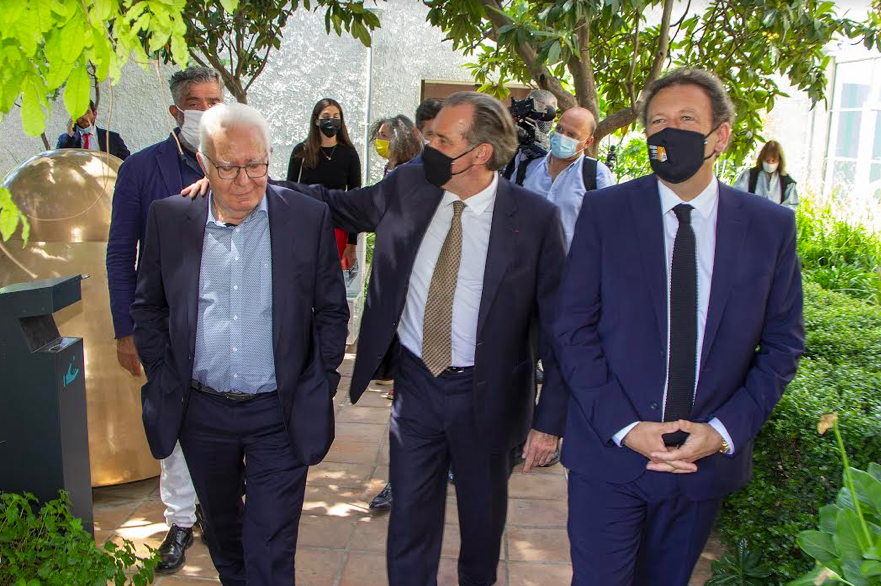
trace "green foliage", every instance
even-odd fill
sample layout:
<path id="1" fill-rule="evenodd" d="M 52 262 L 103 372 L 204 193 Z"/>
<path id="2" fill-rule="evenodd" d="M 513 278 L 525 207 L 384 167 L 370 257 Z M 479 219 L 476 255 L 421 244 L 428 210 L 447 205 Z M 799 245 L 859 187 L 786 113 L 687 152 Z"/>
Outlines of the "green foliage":
<path id="1" fill-rule="evenodd" d="M 621 183 L 627 181 L 652 173 L 648 158 L 646 142 L 645 137 L 636 137 L 631 139 L 616 149 L 616 155 L 617 159 L 613 172 L 617 178 L 617 183 Z M 607 155 L 608 149 L 602 149 L 600 153 L 600 159 L 604 160 Z"/>
<path id="2" fill-rule="evenodd" d="M 832 206 L 816 204 L 811 198 L 804 198 L 797 211 L 798 241 L 798 252 L 803 265 L 804 276 L 826 288 L 877 304 L 881 304 L 881 275 L 878 270 L 881 263 L 881 237 L 858 223 L 835 214 Z"/>
<path id="3" fill-rule="evenodd" d="M 26 217 L 22 214 L 15 204 L 10 193 L 6 188 L 0 187 L 0 238 L 4 241 L 8 240 L 16 230 L 20 222 L 22 227 L 22 240 L 27 243 L 29 235 L 29 224 Z"/>
<path id="4" fill-rule="evenodd" d="M 422 0 L 429 8 L 429 22 L 441 28 L 456 48 L 475 58 L 469 66 L 482 91 L 505 96 L 504 84 L 515 81 L 532 84 L 554 91 L 563 106 L 581 105 L 599 112 L 598 139 L 618 130 L 622 136 L 635 128 L 636 108 L 643 88 L 665 68 L 684 64 L 709 69 L 722 78 L 736 106 L 737 119 L 728 156 L 736 169 L 762 138 L 761 113 L 772 109 L 778 97 L 785 96 L 774 80 L 784 75 L 795 88 L 807 92 L 814 104 L 825 99 L 827 57 L 822 50 L 829 41 L 841 37 L 881 44 L 881 16 L 859 23 L 837 16 L 834 2 L 823 0 L 711 0 L 708 4 L 690 3 L 672 8 L 673 20 L 669 27 L 645 26 L 648 13 L 657 14 L 674 0 L 479 0 Z"/>
<path id="5" fill-rule="evenodd" d="M 819 530 L 806 530 L 799 533 L 798 544 L 805 553 L 815 560 L 816 566 L 802 577 L 790 582 L 790 586 L 831 584 L 840 583 L 856 586 L 881 586 L 881 506 L 881 466 L 876 462 L 869 463 L 867 471 L 847 466 L 848 459 L 836 415 L 825 417 L 819 428 L 821 435 L 831 424 L 844 467 L 843 484 L 834 503 L 821 507 L 819 514 Z"/>
<path id="6" fill-rule="evenodd" d="M 761 562 L 761 556 L 758 552 L 750 550 L 746 539 L 740 539 L 738 543 L 735 553 L 726 553 L 720 560 L 712 562 L 713 576 L 706 582 L 704 586 L 765 586 L 766 580 L 771 574 L 770 570 Z"/>
<path id="7" fill-rule="evenodd" d="M 773 574 L 764 584 L 771 586 L 782 584 L 810 569 L 812 562 L 802 554 L 796 540 L 799 532 L 815 526 L 817 510 L 834 498 L 841 486 L 842 468 L 835 445 L 816 433 L 815 423 L 827 412 L 836 412 L 849 424 L 842 430 L 854 466 L 862 468 L 881 459 L 881 308 L 820 287 L 815 283 L 805 281 L 805 302 L 806 351 L 796 376 L 755 441 L 752 481 L 744 488 L 728 497 L 723 504 L 718 523 L 723 541 L 730 546 L 745 537 L 756 551 L 761 551 Z"/>
<path id="8" fill-rule="evenodd" d="M 152 550 L 149 558 L 137 558 L 131 541 L 123 540 L 122 546 L 110 541 L 101 548 L 95 545 L 91 535 L 83 529 L 81 520 L 71 515 L 69 497 L 63 491 L 60 498 L 44 504 L 37 515 L 31 508 L 38 502 L 33 495 L 0 494 L 0 584 L 15 586 L 92 586 L 104 584 L 145 586 L 153 581 L 153 570 L 159 562 L 158 554 Z M 126 568 L 134 572 L 128 577 L 125 572 Z"/>
<path id="9" fill-rule="evenodd" d="M 227 88 L 239 102 L 246 102 L 248 90 L 263 70 L 272 50 L 280 48 L 285 26 L 288 20 L 301 5 L 307 10 L 325 9 L 325 24 L 328 35 L 333 30 L 339 37 L 344 30 L 367 46 L 371 44 L 370 32 L 381 25 L 378 17 L 364 7 L 364 0 L 293 0 L 253 0 L 239 3 L 237 7 L 221 10 L 230 0 L 186 1 L 183 16 L 187 25 L 184 39 L 187 45 L 194 50 L 193 59 L 203 65 L 209 65 L 219 71 Z M 170 48 L 165 47 L 161 54 L 166 61 L 176 60 L 173 43 Z"/>
<path id="10" fill-rule="evenodd" d="M 181 16 L 186 0 L 42 0 L 36 3 L 25 0 L 5 0 L 0 16 L 0 116 L 5 116 L 15 104 L 20 102 L 23 128 L 29 135 L 38 136 L 44 131 L 51 103 L 48 98 L 64 86 L 64 105 L 72 118 L 78 118 L 87 110 L 89 99 L 89 65 L 93 66 L 96 80 L 100 82 L 110 78 L 117 80 L 122 67 L 133 51 L 137 60 L 146 66 L 148 59 L 143 44 L 152 52 L 169 44 L 175 48 L 174 60 L 183 66 L 189 57 L 183 37 L 187 29 Z"/>

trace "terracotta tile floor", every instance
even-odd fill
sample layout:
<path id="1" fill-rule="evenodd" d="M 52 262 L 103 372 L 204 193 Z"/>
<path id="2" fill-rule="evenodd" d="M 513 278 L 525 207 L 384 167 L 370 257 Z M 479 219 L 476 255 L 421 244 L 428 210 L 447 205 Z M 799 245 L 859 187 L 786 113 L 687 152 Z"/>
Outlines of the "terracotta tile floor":
<path id="1" fill-rule="evenodd" d="M 298 586 L 387 586 L 384 556 L 388 514 L 372 515 L 366 504 L 384 485 L 388 476 L 387 432 L 390 402 L 383 397 L 388 387 L 372 386 L 356 406 L 348 404 L 347 391 L 354 356 L 349 354 L 342 368 L 344 377 L 337 395 L 337 440 L 323 463 L 310 469 L 295 566 Z M 566 523 L 566 471 L 559 465 L 527 476 L 516 469 L 511 479 L 507 530 L 503 538 L 497 585 L 501 586 L 568 586 L 571 579 Z M 94 515 L 96 523 L 96 541 L 125 538 L 134 542 L 142 553 L 146 544 L 157 548 L 166 531 L 156 478 L 139 482 L 94 490 Z M 160 586 L 206 586 L 219 583 L 206 547 L 197 539 L 187 553 L 187 565 L 174 576 L 160 577 L 153 584 Z M 456 585 L 456 558 L 459 546 L 458 523 L 455 511 L 455 492 L 448 493 L 445 531 L 438 586 Z M 709 562 L 720 554 L 719 541 L 712 539 L 694 574 L 690 586 L 702 586 L 709 575 Z"/>

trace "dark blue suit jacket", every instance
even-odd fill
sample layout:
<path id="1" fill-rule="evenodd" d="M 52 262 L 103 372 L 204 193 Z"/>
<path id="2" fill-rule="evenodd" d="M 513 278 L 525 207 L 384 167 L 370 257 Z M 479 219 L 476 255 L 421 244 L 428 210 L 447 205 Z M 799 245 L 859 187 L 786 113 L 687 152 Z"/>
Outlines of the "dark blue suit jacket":
<path id="1" fill-rule="evenodd" d="M 130 152 L 119 134 L 113 131 L 109 131 L 110 146 L 109 153 L 123 160 L 130 156 Z M 57 142 L 56 149 L 67 148 L 82 148 L 82 137 L 79 128 L 77 127 L 72 137 L 66 133 L 60 135 Z M 100 151 L 107 151 L 107 144 L 108 130 L 96 127 L 96 133 L 98 137 Z"/>
<path id="2" fill-rule="evenodd" d="M 296 457 L 304 464 L 314 465 L 324 457 L 334 437 L 333 398 L 340 377 L 336 370 L 343 359 L 349 314 L 339 261 L 327 206 L 286 189 L 267 186 L 272 264 L 272 328 L 277 387 L 286 425 Z M 191 387 L 198 316 L 199 276 L 209 198 L 170 198 L 156 202 L 149 210 L 144 251 L 140 263 L 135 301 L 131 309 L 136 345 L 149 380 L 142 388 L 143 422 L 153 457 L 160 459 L 168 456 L 177 442 Z"/>
<path id="3" fill-rule="evenodd" d="M 180 192 L 184 186 L 180 171 L 180 152 L 174 137 L 170 136 L 166 140 L 146 148 L 129 157 L 120 168 L 114 190 L 111 221 L 109 232 L 106 261 L 111 310 L 116 339 L 131 335 L 133 327 L 130 308 L 134 298 L 136 279 L 136 258 L 143 254 L 143 248 L 148 210 L 154 201 Z"/>
<path id="4" fill-rule="evenodd" d="M 539 334 L 549 336 L 557 291 L 565 259 L 564 239 L 556 207 L 541 196 L 500 179 L 495 202 L 478 321 L 474 376 L 478 423 L 488 444 L 498 452 L 522 443 L 530 427 L 560 436 L 564 429 L 567 398 L 551 352 L 544 353 L 545 382 L 539 404 L 535 404 L 534 374 Z M 357 356 L 350 388 L 351 400 L 356 402 L 372 379 L 392 377 L 398 346 L 396 332 L 405 304 L 410 276 L 420 244 L 444 192 L 426 181 L 422 164 L 402 165 L 375 186 L 346 192 L 296 184 L 294 188 L 328 203 L 336 226 L 350 232 L 376 232 L 376 239 L 370 281 L 358 342 Z"/>
<path id="5" fill-rule="evenodd" d="M 635 479 L 644 473 L 647 460 L 637 452 L 615 445 L 612 439 L 619 430 L 636 421 L 660 421 L 666 372 L 667 311 L 664 233 L 656 175 L 652 175 L 599 191 L 584 199 L 561 291 L 559 312 L 555 327 L 555 345 L 562 372 L 571 392 L 563 464 L 583 475 L 621 484 Z M 794 213 L 767 200 L 720 184 L 715 259 L 699 375 L 692 420 L 705 423 L 717 416 L 731 436 L 736 451 L 732 456 L 717 454 L 697 461 L 698 472 L 677 476 L 684 494 L 695 500 L 721 497 L 746 483 L 750 479 L 753 441 L 793 377 L 804 346 L 801 278 L 797 256 Z"/>

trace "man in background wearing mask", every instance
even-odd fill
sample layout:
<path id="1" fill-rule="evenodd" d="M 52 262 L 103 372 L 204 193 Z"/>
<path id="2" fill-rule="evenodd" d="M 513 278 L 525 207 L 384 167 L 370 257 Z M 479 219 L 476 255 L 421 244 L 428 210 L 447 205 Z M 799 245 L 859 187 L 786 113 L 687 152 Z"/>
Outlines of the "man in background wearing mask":
<path id="1" fill-rule="evenodd" d="M 517 145 L 515 124 L 506 108 L 492 96 L 461 91 L 447 98 L 433 125 L 429 146 L 424 147 L 422 164 L 402 165 L 375 186 L 346 192 L 296 184 L 290 186 L 328 203 L 337 226 L 350 232 L 376 232 L 376 247 L 350 391 L 352 403 L 357 402 L 370 381 L 394 373 L 396 387 L 390 425 L 390 479 L 396 493 L 389 526 L 387 561 L 389 586 L 430 586 L 436 584 L 444 526 L 448 465 L 455 471 L 461 542 L 458 573 L 461 586 L 494 585 L 507 509 L 507 490 L 514 448 L 526 440 L 524 472 L 550 460 L 565 422 L 566 395 L 551 355 L 544 356 L 548 379 L 537 407 L 533 377 L 536 354 L 534 327 L 548 328 L 566 253 L 557 209 L 542 198 L 501 178 L 497 172 L 513 155 Z"/>
<path id="2" fill-rule="evenodd" d="M 615 183 L 612 174 L 606 165 L 586 155 L 584 150 L 594 143 L 595 120 L 590 111 L 579 106 L 567 110 L 560 116 L 550 140 L 550 152 L 541 160 L 532 162 L 527 170 L 523 186 L 544 196 L 559 208 L 567 245 L 571 244 L 575 225 L 586 192 L 607 187 Z"/>
<path id="3" fill-rule="evenodd" d="M 804 347 L 801 277 L 796 251 L 795 217 L 791 210 L 718 183 L 712 165 L 729 144 L 735 111 L 720 80 L 708 71 L 680 68 L 653 83 L 643 99 L 641 117 L 646 129 L 650 162 L 655 173 L 586 197 L 576 226 L 554 327 L 556 357 L 571 393 L 562 462 L 569 470 L 569 529 L 575 586 L 686 585 L 704 546 L 723 497 L 749 481 L 753 441 L 793 376 Z"/>
<path id="4" fill-rule="evenodd" d="M 108 138 L 109 140 L 109 153 L 124 161 L 131 153 L 118 133 L 104 129 L 95 126 L 97 115 L 97 107 L 94 102 L 90 100 L 87 112 L 75 121 L 69 121 L 67 132 L 59 136 L 55 149 L 72 148 L 108 152 Z"/>
<path id="5" fill-rule="evenodd" d="M 117 342 L 117 357 L 120 364 L 134 376 L 141 376 L 141 368 L 133 338 L 133 323 L 129 310 L 134 300 L 137 274 L 136 261 L 143 250 L 147 215 L 152 202 L 179 193 L 183 187 L 201 179 L 204 175 L 196 158 L 199 145 L 199 121 L 204 111 L 223 101 L 223 87 L 219 75 L 213 68 L 191 67 L 173 74 L 170 81 L 170 90 L 175 104 L 168 108 L 178 126 L 167 139 L 146 148 L 128 158 L 120 168 L 114 192 L 106 260 L 111 310 Z M 169 530 L 159 549 L 161 560 L 156 570 L 160 573 L 174 573 L 185 564 L 185 550 L 193 541 L 192 529 L 197 520 L 196 496 L 185 460 L 178 445 L 169 457 L 161 460 L 160 497 L 166 508 L 165 515 Z"/>

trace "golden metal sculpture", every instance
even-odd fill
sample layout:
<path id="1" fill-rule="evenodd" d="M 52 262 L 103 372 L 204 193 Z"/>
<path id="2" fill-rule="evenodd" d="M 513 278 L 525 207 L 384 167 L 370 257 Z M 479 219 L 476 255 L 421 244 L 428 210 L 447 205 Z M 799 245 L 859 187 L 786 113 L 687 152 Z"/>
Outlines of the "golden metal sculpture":
<path id="1" fill-rule="evenodd" d="M 140 387 L 145 381 L 144 376 L 134 378 L 118 364 L 109 301 L 105 262 L 113 190 L 121 160 L 107 153 L 77 149 L 61 149 L 40 154 L 28 160 L 7 176 L 3 183 L 30 224 L 30 238 L 25 248 L 18 231 L 7 243 L 0 242 L 0 287 L 11 283 L 76 274 L 88 274 L 90 278 L 82 282 L 82 301 L 57 313 L 55 317 L 61 335 L 84 337 L 89 441 L 92 486 L 102 486 L 134 481 L 159 475 L 159 464 L 150 454 L 141 420 Z"/>

